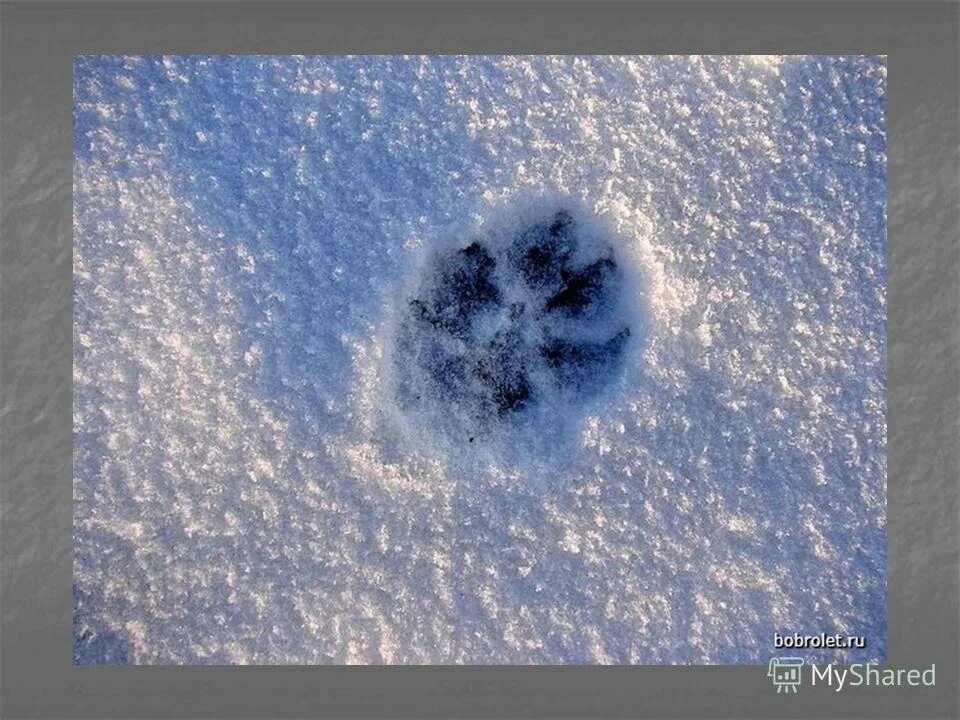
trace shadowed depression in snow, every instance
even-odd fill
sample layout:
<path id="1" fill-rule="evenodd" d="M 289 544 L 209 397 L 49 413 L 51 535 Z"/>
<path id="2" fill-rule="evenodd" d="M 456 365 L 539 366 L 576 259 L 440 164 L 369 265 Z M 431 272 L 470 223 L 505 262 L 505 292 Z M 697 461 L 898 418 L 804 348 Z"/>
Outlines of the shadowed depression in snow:
<path id="1" fill-rule="evenodd" d="M 560 396 L 572 402 L 597 390 L 614 373 L 631 332 L 620 311 L 621 273 L 610 246 L 602 248 L 600 256 L 587 256 L 581 247 L 578 225 L 569 212 L 563 210 L 519 231 L 508 244 L 495 245 L 478 238 L 460 249 L 436 255 L 427 266 L 418 296 L 410 300 L 396 337 L 397 402 L 404 408 L 432 405 L 439 410 L 456 413 L 478 432 L 490 424 L 521 416 L 524 410 L 546 398 Z"/>

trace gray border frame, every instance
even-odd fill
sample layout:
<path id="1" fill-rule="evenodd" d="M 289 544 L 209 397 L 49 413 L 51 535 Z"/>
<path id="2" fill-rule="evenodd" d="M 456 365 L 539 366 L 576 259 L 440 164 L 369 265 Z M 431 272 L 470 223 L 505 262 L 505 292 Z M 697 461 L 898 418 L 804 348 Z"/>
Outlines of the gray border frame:
<path id="1" fill-rule="evenodd" d="M 352 3 L 69 3 L 13 2 L 2 5 L 0 109 L 2 113 L 2 245 L 0 249 L 0 493 L 1 568 L 0 711 L 6 717 L 468 717 L 531 716 L 958 717 L 958 643 L 960 423 L 960 274 L 958 154 L 958 7 L 953 3 L 551 3 Z M 938 688 L 843 691 L 807 687 L 788 699 L 776 695 L 759 667 L 176 668 L 75 667 L 71 658 L 72 343 L 72 57 L 75 53 L 194 53 L 741 53 L 877 53 L 889 55 L 888 488 L 889 565 L 889 666 L 937 665 Z"/>

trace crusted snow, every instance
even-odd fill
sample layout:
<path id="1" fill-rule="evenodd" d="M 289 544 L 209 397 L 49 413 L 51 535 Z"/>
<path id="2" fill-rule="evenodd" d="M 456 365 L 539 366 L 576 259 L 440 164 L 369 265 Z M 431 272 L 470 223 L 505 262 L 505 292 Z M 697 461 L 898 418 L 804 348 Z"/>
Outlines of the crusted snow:
<path id="1" fill-rule="evenodd" d="M 886 67 L 882 57 L 87 57 L 75 60 L 74 274 L 75 656 L 77 662 L 189 663 L 766 663 L 774 631 L 865 635 L 866 650 L 810 652 L 808 659 L 884 659 L 886 652 Z M 414 419 L 399 406 L 389 370 L 400 313 L 430 253 L 557 204 L 578 208 L 604 228 L 626 273 L 631 342 L 600 395 L 520 416 L 516 424 L 473 441 L 440 413 Z"/>

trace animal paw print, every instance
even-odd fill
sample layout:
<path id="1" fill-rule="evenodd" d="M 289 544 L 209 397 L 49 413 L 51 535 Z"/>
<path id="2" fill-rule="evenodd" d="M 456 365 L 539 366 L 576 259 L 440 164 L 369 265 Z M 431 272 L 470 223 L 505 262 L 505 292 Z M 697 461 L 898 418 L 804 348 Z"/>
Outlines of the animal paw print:
<path id="1" fill-rule="evenodd" d="M 596 245 L 581 242 L 576 221 L 567 211 L 560 212 L 527 228 L 505 243 L 496 244 L 477 239 L 460 249 L 435 256 L 427 269 L 417 296 L 408 301 L 397 328 L 395 363 L 397 400 L 403 409 L 438 410 L 467 422 L 473 431 L 519 416 L 538 402 L 572 401 L 595 392 L 614 374 L 631 333 L 620 312 L 621 272 L 609 245 L 598 256 L 585 257 Z"/>

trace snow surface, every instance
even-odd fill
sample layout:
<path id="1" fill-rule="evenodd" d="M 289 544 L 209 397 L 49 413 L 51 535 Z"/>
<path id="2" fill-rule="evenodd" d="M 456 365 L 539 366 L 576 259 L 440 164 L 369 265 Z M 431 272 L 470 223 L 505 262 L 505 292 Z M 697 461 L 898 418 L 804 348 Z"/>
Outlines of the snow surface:
<path id="1" fill-rule="evenodd" d="M 767 663 L 774 632 L 864 634 L 866 650 L 799 653 L 820 661 L 886 658 L 886 69 L 883 57 L 82 57 L 75 60 L 74 391 L 75 491 L 74 658 L 79 663 Z M 429 281 L 430 258 L 465 247 L 475 237 L 506 237 L 559 208 L 570 208 L 613 248 L 623 275 L 618 319 L 630 326 L 630 341 L 596 393 L 557 395 L 468 437 L 458 403 L 433 396 L 430 414 L 410 410 L 396 381 L 398 339 L 411 298 Z"/>

